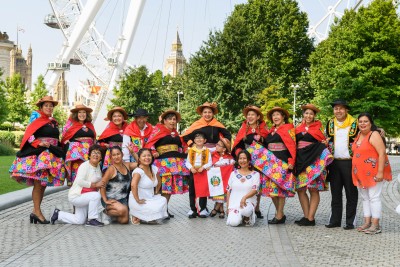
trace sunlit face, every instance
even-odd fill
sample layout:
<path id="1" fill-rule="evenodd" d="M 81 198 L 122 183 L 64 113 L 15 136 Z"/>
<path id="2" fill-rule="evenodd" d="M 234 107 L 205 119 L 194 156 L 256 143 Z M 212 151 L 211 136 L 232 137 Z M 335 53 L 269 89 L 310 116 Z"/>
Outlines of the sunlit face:
<path id="1" fill-rule="evenodd" d="M 118 126 L 122 124 L 124 120 L 123 115 L 121 112 L 117 111 L 115 111 L 112 115 L 112 121 L 114 124 Z"/>
<path id="2" fill-rule="evenodd" d="M 247 158 L 246 154 L 242 153 L 239 155 L 238 162 L 239 166 L 242 168 L 250 167 L 249 166 L 249 162 Z"/>
<path id="3" fill-rule="evenodd" d="M 198 146 L 202 146 L 206 143 L 206 139 L 202 136 L 196 136 L 194 139 L 194 143 Z"/>
<path id="4" fill-rule="evenodd" d="M 139 117 L 135 117 L 135 120 L 140 130 L 141 128 L 141 131 L 144 127 L 148 119 L 148 116 L 137 116 Z"/>
<path id="5" fill-rule="evenodd" d="M 101 160 L 102 159 L 101 152 L 102 151 L 97 150 L 93 150 L 89 156 L 90 158 L 89 160 L 92 165 L 97 166 Z"/>
<path id="6" fill-rule="evenodd" d="M 207 107 L 203 108 L 202 112 L 202 116 L 205 120 L 207 122 L 211 121 L 213 119 L 214 115 L 214 113 L 212 109 Z"/>
<path id="7" fill-rule="evenodd" d="M 77 115 L 79 122 L 84 122 L 86 120 L 87 116 L 87 114 L 85 110 L 79 110 L 78 113 L 78 117 Z"/>
<path id="8" fill-rule="evenodd" d="M 148 152 L 147 150 L 141 153 L 139 157 L 139 161 L 141 165 L 149 166 L 152 162 L 153 159 L 151 154 L 149 150 Z"/>
<path id="9" fill-rule="evenodd" d="M 251 110 L 249 111 L 248 112 L 246 118 L 248 123 L 251 125 L 252 125 L 256 124 L 259 119 L 260 119 L 260 115 L 258 115 L 255 111 Z"/>
<path id="10" fill-rule="evenodd" d="M 359 118 L 358 121 L 359 128 L 361 132 L 367 132 L 371 131 L 372 124 L 371 123 L 371 122 L 367 116 L 363 116 Z"/>
<path id="11" fill-rule="evenodd" d="M 315 115 L 314 111 L 310 109 L 306 109 L 303 114 L 303 117 L 306 124 L 311 124 L 315 119 Z"/>
<path id="12" fill-rule="evenodd" d="M 222 141 L 218 141 L 216 145 L 216 150 L 217 152 L 222 154 L 223 153 L 227 150 L 226 149 Z"/>
<path id="13" fill-rule="evenodd" d="M 163 120 L 163 124 L 170 130 L 176 129 L 177 123 L 177 119 L 175 115 L 173 116 L 172 116 Z"/>
<path id="14" fill-rule="evenodd" d="M 345 106 L 341 105 L 335 105 L 333 109 L 333 111 L 334 115 L 339 122 L 343 122 L 346 119 L 348 110 L 347 109 Z"/>
<path id="15" fill-rule="evenodd" d="M 44 102 L 41 108 L 41 111 L 47 115 L 47 116 L 51 116 L 53 112 L 54 108 L 54 106 L 52 102 Z"/>
<path id="16" fill-rule="evenodd" d="M 275 110 L 272 114 L 272 119 L 273 123 L 275 126 L 279 126 L 283 124 L 284 124 L 284 116 L 280 113 L 282 112 L 276 111 Z"/>
<path id="17" fill-rule="evenodd" d="M 122 162 L 122 155 L 121 151 L 117 149 L 113 149 L 111 152 L 111 158 L 113 163 L 117 163 L 118 164 Z"/>

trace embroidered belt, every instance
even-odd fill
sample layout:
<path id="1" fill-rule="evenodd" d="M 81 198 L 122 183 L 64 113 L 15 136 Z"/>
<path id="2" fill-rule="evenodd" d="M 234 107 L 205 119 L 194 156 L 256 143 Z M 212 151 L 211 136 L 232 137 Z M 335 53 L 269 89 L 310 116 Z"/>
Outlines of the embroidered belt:
<path id="1" fill-rule="evenodd" d="M 163 145 L 156 148 L 157 152 L 161 155 L 165 153 L 174 151 L 178 151 L 178 145 L 174 144 L 169 144 L 171 145 Z"/>
<path id="2" fill-rule="evenodd" d="M 300 149 L 301 149 L 308 146 L 309 145 L 313 144 L 313 142 L 301 141 L 299 141 L 297 145 L 297 148 Z"/>
<path id="3" fill-rule="evenodd" d="M 92 145 L 93 143 L 93 138 L 87 137 L 77 137 L 79 138 L 75 138 L 74 140 L 81 143 L 89 143 L 89 145 Z"/>
<path id="4" fill-rule="evenodd" d="M 109 142 L 109 148 L 111 148 L 115 146 L 122 147 L 122 144 L 124 143 L 120 142 Z"/>
<path id="5" fill-rule="evenodd" d="M 59 145 L 58 144 L 58 142 L 59 140 L 55 138 L 45 137 L 41 137 L 37 139 L 42 142 L 47 142 L 52 145 L 55 146 Z"/>
<path id="6" fill-rule="evenodd" d="M 268 150 L 273 151 L 280 151 L 287 150 L 287 148 L 284 143 L 272 143 L 268 144 Z"/>

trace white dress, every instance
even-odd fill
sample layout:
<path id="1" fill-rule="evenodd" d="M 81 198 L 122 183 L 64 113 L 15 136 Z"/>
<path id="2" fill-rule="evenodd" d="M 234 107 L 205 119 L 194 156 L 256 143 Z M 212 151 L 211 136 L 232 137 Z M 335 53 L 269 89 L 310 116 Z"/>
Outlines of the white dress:
<path id="1" fill-rule="evenodd" d="M 260 174 L 255 171 L 247 175 L 242 175 L 236 170 L 231 173 L 228 183 L 228 187 L 227 189 L 230 193 L 229 204 L 228 208 L 229 212 L 227 220 L 227 225 L 233 226 L 237 226 L 241 224 L 243 216 L 250 218 L 250 225 L 253 225 L 255 222 L 255 216 L 254 209 L 257 203 L 257 197 L 256 195 L 246 200 L 246 207 L 240 209 L 240 203 L 242 198 L 253 190 L 258 190 L 260 183 Z"/>
<path id="2" fill-rule="evenodd" d="M 160 195 L 154 195 L 154 188 L 157 186 L 158 182 L 157 178 L 155 176 L 157 173 L 158 169 L 156 166 L 152 166 L 152 171 L 154 175 L 154 181 L 149 178 L 144 172 L 141 168 L 136 168 L 132 173 L 132 178 L 135 173 L 137 173 L 141 176 L 138 185 L 138 195 L 139 199 L 144 199 L 146 202 L 143 204 L 138 204 L 133 196 L 132 192 L 130 192 L 129 201 L 129 211 L 131 215 L 142 220 L 147 222 L 150 221 L 161 219 L 168 217 L 167 208 L 167 202 L 166 198 Z"/>

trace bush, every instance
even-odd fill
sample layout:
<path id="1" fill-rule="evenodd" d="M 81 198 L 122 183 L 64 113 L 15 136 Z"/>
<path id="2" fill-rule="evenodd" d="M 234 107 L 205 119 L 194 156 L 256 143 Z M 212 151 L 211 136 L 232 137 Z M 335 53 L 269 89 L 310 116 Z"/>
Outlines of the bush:
<path id="1" fill-rule="evenodd" d="M 3 143 L 7 142 L 12 145 L 10 146 L 15 146 L 15 134 L 13 132 L 5 131 L 0 131 L 0 142 Z"/>
<path id="2" fill-rule="evenodd" d="M 20 131 L 14 131 L 13 133 L 15 136 L 14 142 L 16 147 L 19 147 L 21 143 L 24 136 L 24 133 L 26 132 Z"/>
<path id="3" fill-rule="evenodd" d="M 6 141 L 0 141 L 0 156 L 10 156 L 15 155 L 15 152 L 13 148 L 12 144 Z"/>
<path id="4" fill-rule="evenodd" d="M 9 131 L 13 129 L 13 124 L 9 122 L 2 122 L 4 123 L 0 124 L 0 130 L 2 130 Z"/>

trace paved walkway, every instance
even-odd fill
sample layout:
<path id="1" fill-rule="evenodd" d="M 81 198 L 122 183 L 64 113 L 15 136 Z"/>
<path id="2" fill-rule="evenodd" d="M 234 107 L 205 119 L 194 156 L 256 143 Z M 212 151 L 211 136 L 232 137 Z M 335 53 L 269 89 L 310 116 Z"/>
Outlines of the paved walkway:
<path id="1" fill-rule="evenodd" d="M 300 227 L 294 224 L 294 220 L 303 216 L 297 197 L 288 200 L 285 210 L 288 218 L 286 225 L 267 225 L 267 217 L 272 218 L 274 211 L 269 198 L 262 198 L 262 210 L 266 218 L 258 221 L 254 227 L 227 227 L 224 220 L 218 218 L 196 219 L 189 220 L 186 216 L 188 208 L 188 195 L 172 196 L 170 206 L 170 210 L 176 217 L 160 226 L 140 225 L 111 225 L 101 228 L 91 228 L 80 226 L 58 224 L 54 225 L 30 225 L 28 217 L 33 205 L 28 202 L 0 211 L 0 266 L 216 266 L 395 266 L 400 266 L 400 235 L 399 222 L 400 216 L 393 210 L 400 203 L 398 175 L 400 170 L 400 157 L 391 157 L 395 178 L 393 182 L 385 184 L 383 196 L 384 204 L 382 224 L 383 230 L 382 234 L 371 236 L 352 230 L 346 231 L 341 228 L 327 229 L 323 226 L 328 220 L 330 209 L 330 193 L 321 193 L 321 202 L 316 216 L 317 227 Z M 62 191 L 46 196 L 42 205 L 48 219 L 55 206 L 64 210 L 72 210 L 67 200 L 67 191 Z M 357 219 L 361 224 L 362 216 L 362 207 L 359 203 Z"/>

